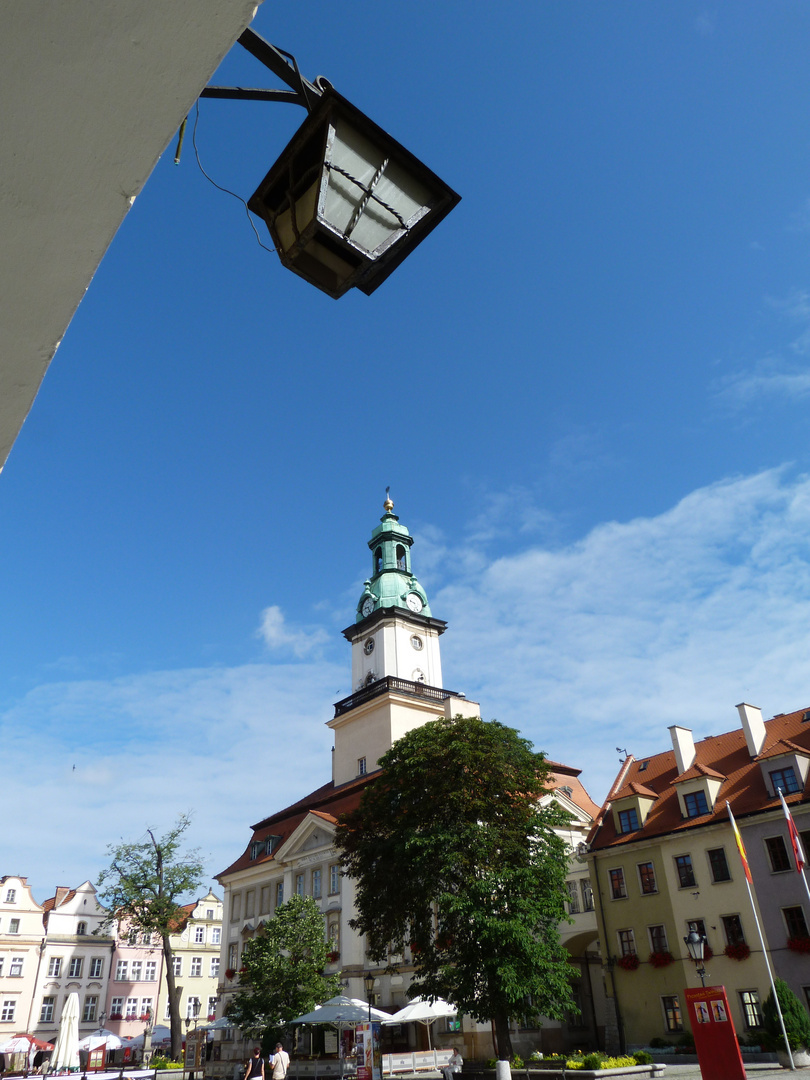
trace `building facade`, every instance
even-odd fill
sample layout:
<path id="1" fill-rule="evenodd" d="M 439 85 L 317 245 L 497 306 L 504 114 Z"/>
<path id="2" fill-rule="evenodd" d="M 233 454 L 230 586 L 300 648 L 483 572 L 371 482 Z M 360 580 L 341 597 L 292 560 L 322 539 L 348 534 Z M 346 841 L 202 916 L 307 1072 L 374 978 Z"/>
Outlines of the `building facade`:
<path id="1" fill-rule="evenodd" d="M 301 800 L 255 824 L 245 851 L 217 878 L 225 890 L 219 1014 L 226 1013 L 229 999 L 238 988 L 241 951 L 285 899 L 295 893 L 312 897 L 322 910 L 325 934 L 331 945 L 328 971 L 340 971 L 346 995 L 365 999 L 364 973 L 374 974 L 373 1005 L 392 1013 L 403 1006 L 414 969 L 409 951 L 389 956 L 386 964 L 372 963 L 362 938 L 348 925 L 356 912 L 354 882 L 342 875 L 333 835 L 340 815 L 356 807 L 365 787 L 379 775 L 379 759 L 407 732 L 441 716 L 479 716 L 479 706 L 460 693 L 444 689 L 439 641 L 447 625 L 432 614 L 427 594 L 411 572 L 412 537 L 393 512 L 393 503 L 387 498 L 382 519 L 370 538 L 371 570 L 356 607 L 354 623 L 342 632 L 351 646 L 353 694 L 336 703 L 329 725 L 334 737 L 331 780 Z M 570 876 L 573 926 L 565 936 L 580 976 L 574 982 L 586 1006 L 587 1026 L 574 1032 L 575 1041 L 604 1026 L 601 1010 L 601 977 L 591 981 L 591 956 L 598 937 L 586 863 L 573 861 Z M 553 764 L 554 777 L 547 797 L 559 799 L 573 813 L 568 839 L 573 852 L 584 840 L 597 810 L 580 783 L 578 771 Z M 466 1018 L 434 1027 L 433 1045 L 462 1045 L 465 1057 L 487 1058 L 493 1053 L 491 1030 Z M 227 1031 L 220 1032 L 209 1071 L 214 1075 L 230 1075 L 235 1061 L 244 1061 L 246 1047 Z M 399 1039 L 398 1049 L 416 1049 L 414 1039 L 427 1037 L 420 1025 L 408 1025 L 387 1039 Z M 538 1029 L 515 1030 L 515 1047 L 533 1049 L 543 1040 Z M 571 1034 L 558 1024 L 542 1034 L 553 1042 L 570 1044 Z"/>
<path id="2" fill-rule="evenodd" d="M 756 1034 L 761 1024 L 763 1002 L 771 987 L 743 870 L 726 805 L 730 804 L 747 850 L 768 950 L 774 969 L 806 1003 L 810 1000 L 810 976 L 807 891 L 796 868 L 778 792 L 781 787 L 800 830 L 810 828 L 810 803 L 806 802 L 805 787 L 810 764 L 810 709 L 764 720 L 758 708 L 745 704 L 738 706 L 741 728 L 694 743 L 690 729 L 675 725 L 670 730 L 672 749 L 642 760 L 626 758 L 590 837 L 590 865 L 608 980 L 611 1047 L 645 1045 L 655 1036 L 677 1041 L 687 1030 L 682 987 L 699 984 L 683 940 L 692 929 L 707 937 L 706 981 L 726 986 L 737 1032 Z"/>

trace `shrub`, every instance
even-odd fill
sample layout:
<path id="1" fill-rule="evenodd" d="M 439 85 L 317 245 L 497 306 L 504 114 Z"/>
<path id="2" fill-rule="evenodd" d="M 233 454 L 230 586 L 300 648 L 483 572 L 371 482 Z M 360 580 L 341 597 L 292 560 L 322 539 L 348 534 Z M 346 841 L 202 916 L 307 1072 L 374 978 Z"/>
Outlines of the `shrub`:
<path id="1" fill-rule="evenodd" d="M 799 1000 L 784 980 L 776 978 L 775 984 L 783 1016 L 784 1024 L 791 1050 L 810 1049 L 810 1017 Z M 764 1040 L 769 1049 L 784 1049 L 784 1041 L 772 990 L 763 1005 L 763 1017 L 766 1036 Z"/>
<path id="2" fill-rule="evenodd" d="M 515 1068 L 518 1069 L 524 1068 L 524 1062 L 522 1057 L 516 1054 L 513 1058 L 511 1065 Z"/>
<path id="3" fill-rule="evenodd" d="M 662 1037 L 656 1036 L 650 1040 L 649 1044 L 651 1048 L 656 1049 L 662 1049 L 670 1046 L 672 1044 Z"/>
<path id="4" fill-rule="evenodd" d="M 149 1062 L 149 1070 L 183 1069 L 183 1064 L 180 1062 L 176 1062 L 166 1058 L 162 1053 L 154 1053 Z"/>
<path id="5" fill-rule="evenodd" d="M 637 1065 L 643 1065 L 652 1064 L 654 1060 L 651 1054 L 643 1050 L 638 1050 L 633 1053 L 632 1056 Z"/>

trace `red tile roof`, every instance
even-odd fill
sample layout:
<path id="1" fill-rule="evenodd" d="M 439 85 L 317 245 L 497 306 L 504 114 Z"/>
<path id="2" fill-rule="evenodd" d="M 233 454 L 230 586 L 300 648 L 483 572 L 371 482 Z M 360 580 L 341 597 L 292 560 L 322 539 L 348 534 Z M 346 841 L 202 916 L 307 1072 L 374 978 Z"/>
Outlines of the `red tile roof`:
<path id="1" fill-rule="evenodd" d="M 806 708 L 765 721 L 766 734 L 763 751 L 752 760 L 742 727 L 717 736 L 710 736 L 695 743 L 696 759 L 690 769 L 679 775 L 673 749 L 645 759 L 624 761 L 620 771 L 622 787 L 608 798 L 589 838 L 592 851 L 675 832 L 691 829 L 727 819 L 726 800 L 730 803 L 735 818 L 740 819 L 763 810 L 780 807 L 779 798 L 770 798 L 758 761 L 782 754 L 795 753 L 810 756 L 810 722 L 803 720 Z M 723 780 L 712 812 L 694 818 L 682 818 L 674 782 L 692 777 L 707 776 Z M 620 835 L 616 832 L 612 814 L 608 813 L 610 803 L 632 794 L 639 794 L 643 778 L 643 789 L 657 797 L 641 829 Z M 785 797 L 788 803 L 810 802 L 810 796 L 804 790 Z"/>

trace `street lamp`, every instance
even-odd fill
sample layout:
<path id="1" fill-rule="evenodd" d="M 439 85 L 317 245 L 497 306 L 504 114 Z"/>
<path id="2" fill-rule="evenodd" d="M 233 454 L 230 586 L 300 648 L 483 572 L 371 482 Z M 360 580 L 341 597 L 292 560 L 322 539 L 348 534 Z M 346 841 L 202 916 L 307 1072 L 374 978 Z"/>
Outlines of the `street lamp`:
<path id="1" fill-rule="evenodd" d="M 696 966 L 696 972 L 699 977 L 704 988 L 706 972 L 703 962 L 704 958 L 704 951 L 707 940 L 705 935 L 700 933 L 693 928 L 683 940 L 687 947 L 690 957 Z"/>
<path id="2" fill-rule="evenodd" d="M 144 1030 L 144 1039 L 142 1057 L 144 1067 L 148 1068 L 148 1064 L 151 1056 L 151 1041 L 153 1029 L 153 1018 L 151 1008 L 147 1014 L 146 1024 Z"/>
<path id="3" fill-rule="evenodd" d="M 264 220 L 282 264 L 335 299 L 355 286 L 369 296 L 458 203 L 461 197 L 409 151 L 342 96 L 322 77 L 311 83 L 300 75 L 295 59 L 247 29 L 238 41 L 292 88 L 293 92 L 207 87 L 200 96 L 290 101 L 304 106 L 310 113 L 247 203 L 249 210 Z"/>
<path id="4" fill-rule="evenodd" d="M 371 1024 L 371 996 L 375 982 L 375 978 L 374 974 L 370 972 L 366 972 L 363 977 L 364 987 L 366 992 L 368 1004 L 368 1014 L 369 1024 Z"/>

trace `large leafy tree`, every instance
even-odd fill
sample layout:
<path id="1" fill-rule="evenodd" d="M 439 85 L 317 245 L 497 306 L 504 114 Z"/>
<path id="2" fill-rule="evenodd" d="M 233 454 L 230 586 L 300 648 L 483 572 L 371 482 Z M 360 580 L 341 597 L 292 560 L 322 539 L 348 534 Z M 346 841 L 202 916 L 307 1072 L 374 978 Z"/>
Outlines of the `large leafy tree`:
<path id="1" fill-rule="evenodd" d="M 179 902 L 182 898 L 193 894 L 202 884 L 204 867 L 197 850 L 181 851 L 183 836 L 190 824 L 190 817 L 181 814 L 176 824 L 164 836 L 157 838 L 151 829 L 147 829 L 148 839 L 108 846 L 109 867 L 102 872 L 97 883 L 100 889 L 99 898 L 110 912 L 110 920 L 124 920 L 132 930 L 151 936 L 158 935 L 161 940 L 168 991 L 171 1033 L 171 1051 L 174 1058 L 180 1058 L 182 1046 L 182 1034 L 178 996 L 175 983 L 170 935 L 178 930 L 185 914 Z"/>
<path id="2" fill-rule="evenodd" d="M 549 770 L 544 757 L 514 730 L 497 723 L 459 716 L 431 722 L 404 735 L 380 761 L 382 775 L 366 789 L 358 808 L 344 817 L 336 833 L 346 872 L 356 881 L 358 914 L 352 925 L 366 936 L 371 956 L 379 959 L 410 944 L 416 970 L 410 993 L 447 999 L 480 1022 L 494 1022 L 500 1057 L 511 1057 L 509 1019 L 540 1014 L 559 1019 L 573 1006 L 569 968 L 557 927 L 565 918 L 566 846 L 553 829 L 565 825 L 569 815 L 552 799 L 542 802 Z"/>
<path id="3" fill-rule="evenodd" d="M 276 1040 L 283 1036 L 285 1025 L 298 1016 L 311 1011 L 319 1004 L 340 992 L 340 976 L 324 974 L 329 946 L 325 938 L 323 916 L 313 898 L 295 895 L 279 907 L 274 916 L 246 946 L 241 956 L 240 987 L 228 1008 L 228 1016 L 246 1033 L 260 1039 L 265 1050 L 269 1050 Z"/>

